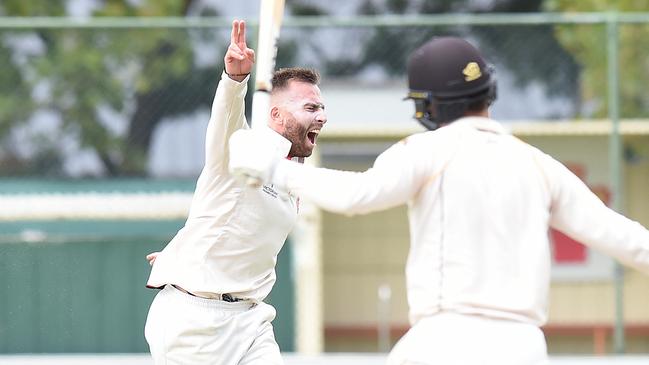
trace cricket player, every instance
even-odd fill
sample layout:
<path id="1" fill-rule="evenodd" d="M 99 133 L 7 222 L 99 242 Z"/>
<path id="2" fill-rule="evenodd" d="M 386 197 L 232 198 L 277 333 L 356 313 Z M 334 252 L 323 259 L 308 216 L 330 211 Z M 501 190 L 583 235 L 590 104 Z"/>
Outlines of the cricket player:
<path id="1" fill-rule="evenodd" d="M 638 270 L 649 273 L 649 231 L 639 224 L 606 207 L 579 178 L 552 157 L 514 137 L 498 122 L 489 118 L 488 106 L 496 99 L 495 73 L 474 46 L 459 37 L 434 38 L 415 51 L 408 60 L 409 97 L 415 101 L 416 117 L 429 131 L 409 136 L 379 155 L 372 168 L 362 173 L 309 167 L 282 160 L 271 164 L 253 160 L 266 147 L 260 144 L 251 149 L 246 141 L 255 137 L 249 132 L 237 132 L 231 140 L 232 170 L 265 178 L 277 188 L 291 191 L 329 211 L 351 215 L 368 213 L 404 204 L 408 204 L 411 244 L 406 266 L 407 290 L 411 328 L 392 350 L 388 360 L 389 365 L 438 364 L 536 365 L 548 363 L 545 338 L 539 327 L 546 323 L 551 260 L 548 231 L 551 227 Z"/>
<path id="2" fill-rule="evenodd" d="M 275 268 L 277 256 L 294 224 L 298 213 L 298 197 L 288 190 L 280 191 L 270 183 L 251 189 L 228 172 L 229 156 L 228 141 L 233 132 L 249 128 L 244 115 L 244 100 L 247 82 L 254 62 L 254 51 L 246 46 L 244 21 L 235 20 L 232 25 L 231 42 L 224 58 L 225 69 L 218 84 L 206 135 L 205 165 L 200 175 L 185 225 L 160 253 L 152 253 L 147 257 L 153 267 L 146 286 L 161 289 L 151 304 L 146 324 L 145 334 L 155 364 L 265 365 L 283 364 L 271 323 L 275 316 L 275 308 L 263 302 L 276 281 Z M 314 70 L 290 68 L 277 71 L 273 76 L 267 127 L 256 129 L 266 144 L 274 146 L 273 155 L 280 159 L 303 158 L 311 155 L 319 132 L 327 120 L 318 84 L 319 76 Z"/>

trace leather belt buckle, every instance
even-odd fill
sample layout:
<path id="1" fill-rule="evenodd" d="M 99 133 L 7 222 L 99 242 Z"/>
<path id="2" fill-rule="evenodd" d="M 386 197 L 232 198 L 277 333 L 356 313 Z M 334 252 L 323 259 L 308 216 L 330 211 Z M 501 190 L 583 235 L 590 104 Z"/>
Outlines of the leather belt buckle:
<path id="1" fill-rule="evenodd" d="M 232 295 L 228 293 L 226 293 L 221 295 L 221 299 L 226 302 L 230 302 L 232 303 L 242 301 L 242 299 L 232 297 Z"/>

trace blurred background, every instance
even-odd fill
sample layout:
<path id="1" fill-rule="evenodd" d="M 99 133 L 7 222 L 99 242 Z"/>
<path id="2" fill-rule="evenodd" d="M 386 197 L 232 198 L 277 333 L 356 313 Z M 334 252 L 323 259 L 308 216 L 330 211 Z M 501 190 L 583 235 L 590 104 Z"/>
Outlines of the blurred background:
<path id="1" fill-rule="evenodd" d="M 245 19 L 249 23 L 248 44 L 255 48 L 259 1 L 193 0 L 1 0 L 0 5 L 0 319 L 0 354 L 51 353 L 147 353 L 143 330 L 147 310 L 155 292 L 144 287 L 150 269 L 143 256 L 163 248 L 183 224 L 198 174 L 204 162 L 204 136 L 233 17 Z M 405 136 L 422 130 L 414 120 L 412 102 L 402 100 L 407 92 L 405 61 L 411 51 L 435 35 L 459 35 L 476 44 L 497 70 L 499 96 L 491 116 L 505 123 L 515 135 L 559 159 L 584 180 L 605 203 L 649 227 L 649 18 L 649 0 L 457 0 L 453 1 L 397 0 L 287 0 L 277 59 L 278 67 L 299 65 L 317 68 L 323 76 L 322 89 L 329 119 L 310 164 L 364 171 L 381 151 Z M 269 300 L 279 311 L 274 324 L 279 345 L 287 353 L 387 352 L 408 328 L 404 273 L 409 238 L 405 206 L 353 219 L 319 211 L 305 202 L 300 223 L 279 255 L 278 280 Z M 544 328 L 552 356 L 571 355 L 649 354 L 649 277 L 621 266 L 559 233 L 552 232 L 553 278 L 550 296 L 550 321 Z"/>

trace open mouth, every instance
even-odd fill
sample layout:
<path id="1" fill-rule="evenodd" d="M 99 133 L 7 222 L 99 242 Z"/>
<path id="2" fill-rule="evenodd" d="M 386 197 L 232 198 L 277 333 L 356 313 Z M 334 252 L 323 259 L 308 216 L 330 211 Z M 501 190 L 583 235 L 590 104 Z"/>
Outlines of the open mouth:
<path id="1" fill-rule="evenodd" d="M 313 130 L 309 132 L 308 131 L 307 136 L 308 140 L 314 145 L 316 144 L 316 140 L 320 131 L 318 130 Z"/>

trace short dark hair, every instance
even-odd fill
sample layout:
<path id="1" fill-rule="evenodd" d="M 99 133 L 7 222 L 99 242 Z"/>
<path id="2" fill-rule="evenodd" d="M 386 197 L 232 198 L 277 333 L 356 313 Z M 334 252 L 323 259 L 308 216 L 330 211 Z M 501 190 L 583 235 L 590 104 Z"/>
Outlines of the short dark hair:
<path id="1" fill-rule="evenodd" d="M 450 123 L 465 116 L 469 113 L 481 112 L 490 106 L 496 95 L 492 93 L 496 89 L 489 89 L 479 93 L 476 95 L 469 96 L 468 100 L 459 99 L 457 102 L 450 101 L 434 104 L 434 117 L 441 123 Z"/>
<path id="2" fill-rule="evenodd" d="M 466 109 L 471 112 L 479 112 L 485 109 L 489 108 L 492 102 L 493 101 L 491 97 L 487 96 L 488 97 L 481 98 L 477 100 L 474 100 L 468 103 Z"/>
<path id="3" fill-rule="evenodd" d="M 294 80 L 309 83 L 314 85 L 318 85 L 320 80 L 320 75 L 316 70 L 307 68 L 295 67 L 289 68 L 282 68 L 276 71 L 273 75 L 271 83 L 272 83 L 272 90 L 280 90 L 285 89 L 288 85 L 289 81 Z"/>

